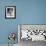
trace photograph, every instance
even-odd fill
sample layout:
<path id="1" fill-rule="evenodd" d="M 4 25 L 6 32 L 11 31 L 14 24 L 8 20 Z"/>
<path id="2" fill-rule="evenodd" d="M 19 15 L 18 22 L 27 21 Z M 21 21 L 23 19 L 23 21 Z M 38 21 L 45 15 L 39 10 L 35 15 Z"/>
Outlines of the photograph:
<path id="1" fill-rule="evenodd" d="M 16 19 L 16 6 L 6 6 L 5 9 L 5 18 L 8 19 Z"/>

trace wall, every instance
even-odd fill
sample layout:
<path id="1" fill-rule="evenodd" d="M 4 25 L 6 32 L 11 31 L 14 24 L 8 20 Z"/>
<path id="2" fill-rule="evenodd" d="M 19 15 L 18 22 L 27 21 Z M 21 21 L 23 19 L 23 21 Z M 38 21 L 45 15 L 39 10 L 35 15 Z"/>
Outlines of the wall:
<path id="1" fill-rule="evenodd" d="M 3 43 L 7 44 L 8 42 L 7 35 L 8 37 L 9 32 L 12 32 L 10 31 L 15 32 L 16 32 L 16 35 L 18 31 L 17 28 L 17 24 L 46 24 L 46 0 L 0 0 L 0 44 L 5 44 Z M 16 19 L 5 19 L 5 6 L 9 6 L 10 4 L 11 6 L 14 5 L 16 6 Z M 17 44 L 17 39 L 16 42 Z"/>

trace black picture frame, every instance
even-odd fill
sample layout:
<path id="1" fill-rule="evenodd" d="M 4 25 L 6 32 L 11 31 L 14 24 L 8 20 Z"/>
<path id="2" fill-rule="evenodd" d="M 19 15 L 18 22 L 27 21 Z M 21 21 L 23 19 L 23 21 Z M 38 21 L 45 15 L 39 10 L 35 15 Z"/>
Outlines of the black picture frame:
<path id="1" fill-rule="evenodd" d="M 16 19 L 16 6 L 5 6 L 5 19 Z"/>

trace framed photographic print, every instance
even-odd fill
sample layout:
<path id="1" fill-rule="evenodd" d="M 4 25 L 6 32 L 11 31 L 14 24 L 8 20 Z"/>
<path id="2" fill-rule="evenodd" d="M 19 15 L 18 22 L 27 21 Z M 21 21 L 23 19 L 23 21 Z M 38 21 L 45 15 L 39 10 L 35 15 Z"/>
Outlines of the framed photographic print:
<path id="1" fill-rule="evenodd" d="M 8 19 L 16 19 L 16 6 L 6 6 L 5 9 L 5 18 Z"/>

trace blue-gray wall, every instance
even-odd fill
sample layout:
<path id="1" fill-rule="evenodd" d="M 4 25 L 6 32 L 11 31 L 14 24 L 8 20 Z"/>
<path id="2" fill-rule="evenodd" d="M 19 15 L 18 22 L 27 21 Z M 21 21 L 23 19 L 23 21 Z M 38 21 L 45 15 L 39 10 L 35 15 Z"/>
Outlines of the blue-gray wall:
<path id="1" fill-rule="evenodd" d="M 16 32 L 16 35 L 18 30 L 17 29 L 17 24 L 46 24 L 46 0 L 0 0 L 0 43 L 8 43 L 8 39 L 7 39 L 9 32 Z M 5 19 L 5 6 L 9 6 L 10 4 L 10 6 L 15 5 L 16 7 L 16 19 Z M 17 40 L 16 41 L 17 43 Z"/>

